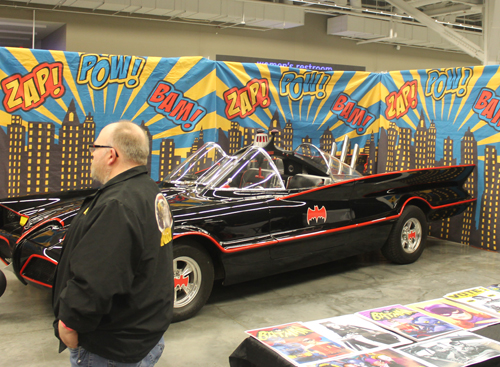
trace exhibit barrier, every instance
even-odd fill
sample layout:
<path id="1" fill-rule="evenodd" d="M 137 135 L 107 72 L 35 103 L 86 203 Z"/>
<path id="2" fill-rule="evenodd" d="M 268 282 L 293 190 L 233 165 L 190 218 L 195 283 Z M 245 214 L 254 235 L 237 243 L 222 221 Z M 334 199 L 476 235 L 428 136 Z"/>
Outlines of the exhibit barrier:
<path id="1" fill-rule="evenodd" d="M 284 149 L 292 149 L 303 142 L 310 142 L 329 152 L 334 141 L 340 147 L 346 135 L 361 147 L 361 152 L 368 157 L 365 169 L 368 174 L 448 165 L 477 164 L 477 169 L 467 182 L 467 188 L 478 200 L 477 204 L 461 215 L 431 225 L 431 235 L 496 251 L 499 235 L 497 227 L 500 185 L 500 107 L 499 66 L 488 66 L 372 73 L 357 71 L 318 71 L 268 65 L 213 61 L 199 57 L 163 58 L 7 48 L 0 49 L 0 198 L 91 187 L 90 168 L 91 157 L 87 148 L 106 124 L 123 119 L 132 120 L 145 128 L 150 136 L 151 156 L 148 165 L 153 180 L 161 180 L 176 165 L 205 142 L 216 141 L 230 154 L 251 143 L 257 130 L 278 130 L 277 143 Z"/>

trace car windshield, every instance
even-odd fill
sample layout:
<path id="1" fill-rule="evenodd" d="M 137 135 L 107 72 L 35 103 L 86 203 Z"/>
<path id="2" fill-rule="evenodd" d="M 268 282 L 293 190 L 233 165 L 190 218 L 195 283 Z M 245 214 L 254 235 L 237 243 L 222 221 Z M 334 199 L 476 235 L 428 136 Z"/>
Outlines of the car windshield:
<path id="1" fill-rule="evenodd" d="M 211 142 L 205 144 L 193 154 L 189 156 L 186 160 L 174 169 L 165 179 L 165 181 L 176 183 L 192 183 L 207 184 L 225 164 L 235 159 L 235 157 L 228 156 L 218 144 Z"/>
<path id="2" fill-rule="evenodd" d="M 211 142 L 205 144 L 176 168 L 166 177 L 165 181 L 182 185 L 195 186 L 196 190 L 215 189 L 241 190 L 286 189 L 314 187 L 359 177 L 361 174 L 336 158 L 322 151 L 312 144 L 306 143 L 301 144 L 293 151 L 293 158 L 304 166 L 299 173 L 292 176 L 284 173 L 283 156 L 270 155 L 264 148 L 253 146 L 248 147 L 239 154 L 234 156 L 228 156 L 218 144 Z M 307 166 L 315 171 L 323 173 L 319 176 L 307 174 Z"/>
<path id="3" fill-rule="evenodd" d="M 309 143 L 302 143 L 294 150 L 294 154 L 322 171 L 336 181 L 344 179 L 349 179 L 363 176 L 347 164 L 342 162 L 338 159 L 325 152 L 322 151 L 314 145 Z"/>
<path id="4" fill-rule="evenodd" d="M 329 160 L 322 151 L 312 144 L 308 143 L 302 143 L 294 150 L 294 154 L 299 157 L 300 157 L 307 162 L 318 168 L 326 174 L 329 172 Z"/>
<path id="5" fill-rule="evenodd" d="M 284 185 L 279 172 L 272 159 L 266 151 L 259 147 L 251 146 L 244 153 L 229 164 L 226 164 L 220 171 L 220 176 L 211 182 L 211 188 L 227 189 L 236 188 L 247 190 L 258 189 L 256 190 L 269 189 L 285 189 Z"/>

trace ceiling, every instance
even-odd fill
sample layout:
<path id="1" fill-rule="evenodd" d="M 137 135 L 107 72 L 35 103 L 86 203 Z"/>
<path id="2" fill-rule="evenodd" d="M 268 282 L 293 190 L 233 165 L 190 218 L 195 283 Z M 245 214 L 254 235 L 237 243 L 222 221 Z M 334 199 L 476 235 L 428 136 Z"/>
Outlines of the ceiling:
<path id="1" fill-rule="evenodd" d="M 65 24 L 36 21 L 36 9 L 42 9 L 57 12 L 73 12 L 107 16 L 147 19 L 172 22 L 185 22 L 225 28 L 235 27 L 253 30 L 287 29 L 304 25 L 305 14 L 309 13 L 322 14 L 328 17 L 328 34 L 356 40 L 358 44 L 373 43 L 390 43 L 399 46 L 418 47 L 465 53 L 480 58 L 483 45 L 483 0 L 458 0 L 450 1 L 428 0 L 267 0 L 8 0 L 0 0 L 0 9 L 11 7 L 34 10 L 35 21 L 29 20 L 0 19 L 0 46 L 12 46 L 29 48 L 33 46 L 32 34 L 35 33 L 35 49 L 40 42 Z"/>

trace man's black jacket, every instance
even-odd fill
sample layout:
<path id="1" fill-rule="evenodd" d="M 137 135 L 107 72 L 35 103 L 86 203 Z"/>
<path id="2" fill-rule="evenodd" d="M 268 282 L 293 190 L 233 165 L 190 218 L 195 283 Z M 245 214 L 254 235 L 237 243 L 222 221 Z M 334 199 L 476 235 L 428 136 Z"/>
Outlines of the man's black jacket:
<path id="1" fill-rule="evenodd" d="M 79 346 L 102 357 L 125 363 L 139 362 L 155 346 L 169 326 L 172 317 L 173 297 L 173 276 L 172 241 L 161 247 L 161 233 L 158 226 L 155 213 L 155 199 L 160 190 L 148 174 L 145 166 L 139 166 L 126 171 L 111 179 L 94 194 L 86 198 L 78 214 L 72 222 L 64 240 L 64 245 L 53 288 L 53 306 L 56 320 L 54 325 L 57 333 L 57 321 L 61 320 L 68 326 L 79 333 Z"/>

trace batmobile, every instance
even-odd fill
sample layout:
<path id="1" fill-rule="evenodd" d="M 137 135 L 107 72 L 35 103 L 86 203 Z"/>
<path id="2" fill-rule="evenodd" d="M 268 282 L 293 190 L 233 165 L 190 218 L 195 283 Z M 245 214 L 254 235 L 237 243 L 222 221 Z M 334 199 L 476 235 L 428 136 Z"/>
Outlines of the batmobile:
<path id="1" fill-rule="evenodd" d="M 169 203 L 174 220 L 174 237 L 173 241 L 175 289 L 174 322 L 190 318 L 200 310 L 208 299 L 215 279 L 220 279 L 227 285 L 327 262 L 378 249 L 392 262 L 404 264 L 415 262 L 423 252 L 428 230 L 428 222 L 459 214 L 475 201 L 463 187 L 475 165 L 465 165 L 411 170 L 364 176 L 354 169 L 357 155 L 356 145 L 349 165 L 345 163 L 348 144 L 344 144 L 339 160 L 334 152 L 326 153 L 311 144 L 302 144 L 293 151 L 285 151 L 274 145 L 275 135 L 257 134 L 264 143 L 255 143 L 229 157 L 217 143 L 207 143 L 177 167 L 159 186 Z M 64 236 L 83 200 L 93 190 L 81 190 L 0 200 L 0 259 L 10 266 L 21 282 L 51 289 L 55 270 L 64 244 Z"/>

